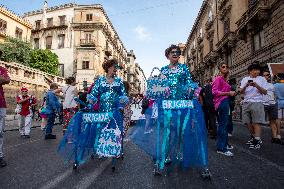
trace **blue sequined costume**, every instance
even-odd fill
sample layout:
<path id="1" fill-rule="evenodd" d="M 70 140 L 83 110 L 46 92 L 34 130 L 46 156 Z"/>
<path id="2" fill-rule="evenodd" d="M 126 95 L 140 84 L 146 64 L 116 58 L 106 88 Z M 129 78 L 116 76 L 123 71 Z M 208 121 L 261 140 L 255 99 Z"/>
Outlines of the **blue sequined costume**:
<path id="1" fill-rule="evenodd" d="M 160 94 L 160 98 L 155 97 L 158 104 L 158 120 L 156 128 L 153 134 L 142 135 L 138 126 L 131 136 L 132 140 L 141 147 L 153 157 L 157 167 L 162 171 L 165 167 L 165 162 L 171 159 L 172 165 L 179 164 L 186 168 L 191 167 L 196 167 L 205 168 L 208 166 L 207 143 L 207 133 L 201 107 L 196 97 L 192 96 L 194 91 L 198 87 L 192 80 L 187 66 L 183 64 L 178 64 L 172 68 L 168 66 L 163 67 L 161 70 L 161 76 L 166 78 L 166 84 L 168 88 L 166 94 Z M 180 100 L 184 100 L 183 102 L 192 102 L 193 108 L 172 108 L 166 109 L 162 107 L 166 99 L 169 102 L 181 102 Z M 148 93 L 150 97 L 153 91 L 153 90 Z"/>
<path id="2" fill-rule="evenodd" d="M 126 94 L 123 82 L 119 77 L 115 77 L 113 83 L 108 83 L 106 76 L 100 76 L 96 81 L 91 91 L 87 98 L 94 103 L 99 102 L 99 109 L 98 114 L 109 113 L 111 117 L 110 121 L 106 122 L 96 122 L 88 123 L 84 122 L 84 115 L 92 113 L 92 108 L 88 108 L 90 112 L 86 113 L 81 111 L 76 113 L 68 125 L 68 129 L 63 139 L 60 144 L 59 149 L 59 153 L 64 156 L 65 162 L 74 161 L 78 164 L 84 163 L 91 155 L 96 154 L 103 157 L 102 153 L 98 154 L 99 144 L 102 141 L 110 140 L 111 136 L 107 132 L 105 135 L 101 135 L 105 128 L 114 129 L 118 127 L 121 133 L 123 132 L 123 115 L 121 110 L 128 102 L 128 98 Z M 112 150 L 114 154 L 118 153 L 114 150 L 116 149 Z M 102 139 L 101 137 L 104 136 L 108 138 Z M 116 157 L 114 156 L 106 156 L 104 157 Z M 114 136 L 114 140 L 118 137 Z M 91 103 L 89 107 L 92 107 Z M 120 147 L 118 151 L 121 151 Z M 121 141 L 122 136 L 120 136 Z M 70 139 L 72 140 L 70 143 Z"/>

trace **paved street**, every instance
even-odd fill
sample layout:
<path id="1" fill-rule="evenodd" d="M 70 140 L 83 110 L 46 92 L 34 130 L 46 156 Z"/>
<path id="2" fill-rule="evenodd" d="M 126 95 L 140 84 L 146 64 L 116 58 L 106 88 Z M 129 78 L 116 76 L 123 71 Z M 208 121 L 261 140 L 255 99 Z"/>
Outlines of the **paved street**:
<path id="1" fill-rule="evenodd" d="M 63 161 L 57 154 L 56 150 L 61 137 L 61 128 L 58 126 L 54 127 L 58 137 L 58 140 L 43 140 L 43 135 L 40 128 L 34 128 L 30 139 L 21 139 L 17 131 L 6 131 L 5 136 L 5 152 L 8 163 L 7 167 L 0 169 L 0 188 L 42 188 L 46 189 L 53 188 L 141 188 L 159 188 L 163 189 L 168 188 L 271 188 L 275 189 L 284 187 L 284 146 L 273 144 L 270 143 L 270 128 L 264 127 L 263 131 L 263 147 L 259 150 L 249 150 L 244 143 L 247 138 L 247 131 L 241 124 L 236 124 L 234 135 L 230 140 L 235 149 L 232 151 L 236 154 L 232 159 L 215 153 L 215 141 L 209 138 L 209 167 L 213 175 L 212 181 L 204 180 L 200 177 L 198 170 L 190 170 L 188 171 L 176 170 L 168 176 L 153 176 L 152 171 L 153 167 L 150 157 L 142 151 L 134 144 L 130 140 L 126 143 L 124 160 L 119 160 L 117 167 L 116 172 L 112 173 L 110 160 L 91 160 L 79 168 L 77 172 L 72 171 L 72 165 L 64 165 Z"/>

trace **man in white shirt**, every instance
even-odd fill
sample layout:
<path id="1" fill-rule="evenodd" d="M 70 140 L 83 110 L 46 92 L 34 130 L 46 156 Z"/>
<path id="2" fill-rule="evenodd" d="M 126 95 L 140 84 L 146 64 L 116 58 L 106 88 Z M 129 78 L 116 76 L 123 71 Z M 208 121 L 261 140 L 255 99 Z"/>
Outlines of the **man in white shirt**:
<path id="1" fill-rule="evenodd" d="M 264 102 L 265 112 L 269 119 L 269 123 L 272 130 L 272 138 L 271 142 L 274 143 L 278 144 L 282 144 L 281 138 L 280 135 L 278 137 L 278 133 L 280 133 L 280 126 L 278 126 L 278 121 L 277 123 L 278 117 L 278 104 L 276 103 L 275 92 L 275 87 L 271 82 L 271 77 L 270 72 L 266 70 L 263 73 L 264 78 L 268 81 L 267 95 L 264 95 Z M 278 130 L 279 127 L 279 132 Z"/>
<path id="2" fill-rule="evenodd" d="M 259 149 L 261 143 L 261 129 L 260 124 L 265 124 L 265 117 L 264 106 L 263 104 L 264 100 L 263 95 L 267 95 L 267 82 L 265 78 L 261 76 L 259 76 L 261 68 L 258 63 L 252 63 L 248 68 L 249 76 L 245 77 L 241 80 L 240 92 L 244 94 L 244 97 L 242 109 L 242 119 L 244 124 L 247 125 L 251 135 L 251 139 L 247 143 L 251 149 Z"/>

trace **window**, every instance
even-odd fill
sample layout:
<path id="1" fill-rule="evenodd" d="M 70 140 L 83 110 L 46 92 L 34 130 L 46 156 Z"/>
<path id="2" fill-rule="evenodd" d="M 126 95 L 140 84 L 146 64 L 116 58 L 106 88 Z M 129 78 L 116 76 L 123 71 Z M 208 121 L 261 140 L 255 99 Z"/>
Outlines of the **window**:
<path id="1" fill-rule="evenodd" d="M 82 64 L 82 69 L 89 69 L 89 61 L 83 61 Z"/>
<path id="2" fill-rule="evenodd" d="M 40 29 L 41 24 L 41 20 L 37 20 L 35 23 L 35 29 L 38 29 L 36 30 Z"/>
<path id="3" fill-rule="evenodd" d="M 0 32 L 6 32 L 7 27 L 7 23 L 4 19 L 3 21 L 0 17 Z"/>
<path id="4" fill-rule="evenodd" d="M 85 42 L 87 43 L 91 43 L 92 39 L 92 33 L 85 33 Z"/>
<path id="5" fill-rule="evenodd" d="M 213 51 L 213 40 L 210 40 L 209 43 L 209 50 L 212 51 Z"/>
<path id="6" fill-rule="evenodd" d="M 16 26 L 15 36 L 16 38 L 21 39 L 22 39 L 23 30 L 17 27 Z"/>
<path id="7" fill-rule="evenodd" d="M 232 53 L 229 53 L 227 56 L 227 65 L 230 67 L 232 67 L 233 63 L 232 57 Z"/>
<path id="8" fill-rule="evenodd" d="M 59 72 L 59 76 L 64 77 L 64 64 L 59 64 L 58 66 Z"/>
<path id="9" fill-rule="evenodd" d="M 86 14 L 86 21 L 92 21 L 92 16 L 94 15 L 90 14 Z"/>
<path id="10" fill-rule="evenodd" d="M 53 25 L 53 18 L 48 18 L 47 21 L 47 27 L 52 27 Z"/>
<path id="11" fill-rule="evenodd" d="M 230 20 L 228 19 L 224 21 L 224 35 L 228 33 L 230 30 Z"/>
<path id="12" fill-rule="evenodd" d="M 263 30 L 259 32 L 253 36 L 253 47 L 254 51 L 256 51 L 260 49 L 264 46 L 264 34 Z"/>
<path id="13" fill-rule="evenodd" d="M 39 49 L 39 38 L 34 38 L 34 47 L 35 49 Z"/>
<path id="14" fill-rule="evenodd" d="M 213 21 L 213 15 L 211 10 L 209 10 L 208 15 L 208 20 L 209 22 Z"/>
<path id="15" fill-rule="evenodd" d="M 47 38 L 46 36 L 46 49 L 51 49 L 52 45 L 52 36 L 48 36 Z"/>
<path id="16" fill-rule="evenodd" d="M 201 34 L 199 35 L 201 39 L 203 36 L 203 31 L 201 27 L 199 33 Z"/>
<path id="17" fill-rule="evenodd" d="M 65 21 L 66 17 L 65 15 L 63 16 L 59 16 L 59 22 L 60 26 L 65 25 Z"/>
<path id="18" fill-rule="evenodd" d="M 64 48 L 65 35 L 63 33 L 62 35 L 58 35 L 58 47 L 59 49 Z"/>

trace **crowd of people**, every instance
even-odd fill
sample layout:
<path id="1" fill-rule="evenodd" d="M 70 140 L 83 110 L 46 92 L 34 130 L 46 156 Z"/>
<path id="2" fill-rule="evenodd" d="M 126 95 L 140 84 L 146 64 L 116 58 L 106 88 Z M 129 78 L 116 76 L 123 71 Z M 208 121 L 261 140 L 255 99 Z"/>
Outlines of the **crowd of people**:
<path id="1" fill-rule="evenodd" d="M 259 149 L 262 143 L 261 136 L 261 126 L 269 123 L 272 133 L 272 137 L 271 142 L 277 144 L 283 144 L 280 133 L 281 123 L 283 124 L 284 82 L 283 84 L 284 73 L 278 73 L 273 77 L 268 68 L 262 68 L 258 62 L 255 62 L 247 67 L 248 75 L 241 79 L 241 80 L 238 86 L 235 78 L 229 79 L 229 68 L 227 64 L 221 64 L 218 66 L 219 74 L 208 80 L 201 90 L 199 95 L 199 99 L 203 107 L 204 117 L 210 138 L 217 139 L 217 153 L 218 153 L 228 156 L 233 156 L 233 146 L 228 143 L 228 136 L 233 136 L 233 123 L 232 118 L 235 113 L 235 105 L 238 97 L 241 107 L 241 119 L 243 124 L 247 127 L 250 138 L 246 143 L 250 149 Z"/>
<path id="2" fill-rule="evenodd" d="M 82 91 L 78 91 L 75 77 L 66 78 L 66 84 L 62 88 L 53 82 L 40 100 L 31 95 L 27 87 L 20 88 L 20 94 L 16 96 L 17 105 L 15 111 L 18 116 L 20 137 L 30 139 L 33 116 L 37 105 L 41 121 L 41 128 L 44 132 L 44 140 L 57 139 L 52 130 L 57 116 L 62 124 L 62 132 L 64 136 L 58 149 L 59 153 L 68 161 L 75 161 L 76 166 L 85 162 L 87 158 L 96 155 L 100 157 L 112 157 L 114 161 L 119 157 L 123 156 L 123 140 L 131 123 L 132 107 L 137 108 L 142 105 L 142 114 L 145 114 L 145 125 L 142 133 L 138 132 L 132 138 L 139 146 L 152 155 L 156 166 L 156 173 L 161 173 L 167 164 L 180 162 L 184 167 L 198 166 L 206 169 L 208 176 L 207 133 L 211 139 L 216 139 L 216 152 L 226 156 L 234 156 L 233 147 L 229 142 L 229 137 L 233 135 L 233 116 L 237 100 L 241 100 L 241 118 L 243 123 L 248 129 L 249 139 L 246 143 L 250 149 L 260 149 L 262 142 L 261 137 L 262 125 L 268 121 L 272 131 L 271 143 L 282 144 L 280 130 L 284 115 L 284 73 L 278 73 L 273 77 L 267 68 L 263 70 L 257 62 L 248 66 L 248 74 L 238 83 L 235 78 L 230 78 L 229 66 L 224 63 L 218 65 L 219 73 L 208 80 L 203 87 L 198 87 L 197 83 L 193 81 L 186 65 L 179 63 L 180 50 L 178 46 L 173 45 L 166 49 L 165 54 L 170 63 L 161 69 L 160 75 L 148 82 L 146 94 L 133 96 L 129 95 L 130 85 L 117 76 L 117 70 L 121 68 L 116 59 L 111 59 L 104 62 L 103 67 L 105 75 L 96 77 L 91 87 L 84 87 Z M 4 96 L 3 85 L 8 84 L 10 80 L 7 70 L 0 66 L 0 168 L 8 165 L 3 158 L 3 132 L 5 123 L 6 105 Z M 151 82 L 156 82 L 155 89 L 151 88 Z M 154 117 L 156 119 L 155 124 L 151 121 Z M 151 141 L 151 137 L 155 138 L 155 142 Z"/>

